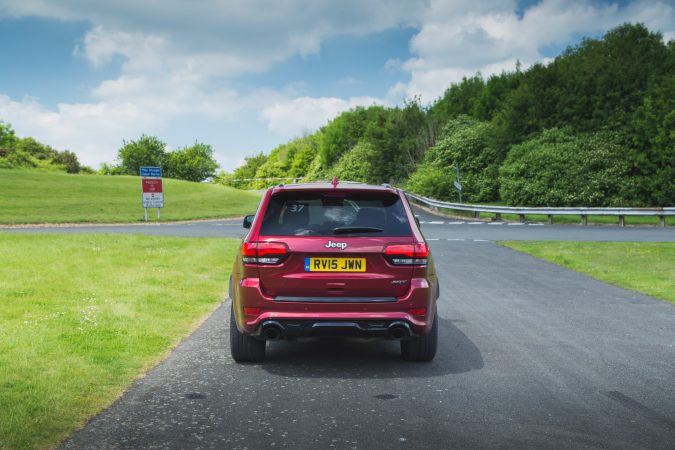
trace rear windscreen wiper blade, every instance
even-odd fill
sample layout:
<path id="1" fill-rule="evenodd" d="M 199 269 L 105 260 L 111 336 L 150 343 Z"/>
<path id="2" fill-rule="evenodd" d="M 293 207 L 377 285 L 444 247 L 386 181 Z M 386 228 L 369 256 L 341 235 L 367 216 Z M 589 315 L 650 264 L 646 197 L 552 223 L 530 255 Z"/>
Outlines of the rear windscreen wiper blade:
<path id="1" fill-rule="evenodd" d="M 356 226 L 350 227 L 339 227 L 334 229 L 333 234 L 341 234 L 362 233 L 369 233 L 382 232 L 384 229 L 375 227 Z"/>

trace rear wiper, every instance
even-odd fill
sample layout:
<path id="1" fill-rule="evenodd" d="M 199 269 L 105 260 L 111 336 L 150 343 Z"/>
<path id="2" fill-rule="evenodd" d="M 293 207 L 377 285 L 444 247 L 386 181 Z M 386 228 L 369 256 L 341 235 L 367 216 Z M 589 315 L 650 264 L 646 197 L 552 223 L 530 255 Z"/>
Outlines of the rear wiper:
<path id="1" fill-rule="evenodd" d="M 333 234 L 341 234 L 362 233 L 367 233 L 382 232 L 383 229 L 375 227 L 363 227 L 353 226 L 351 227 L 340 227 L 333 229 Z"/>

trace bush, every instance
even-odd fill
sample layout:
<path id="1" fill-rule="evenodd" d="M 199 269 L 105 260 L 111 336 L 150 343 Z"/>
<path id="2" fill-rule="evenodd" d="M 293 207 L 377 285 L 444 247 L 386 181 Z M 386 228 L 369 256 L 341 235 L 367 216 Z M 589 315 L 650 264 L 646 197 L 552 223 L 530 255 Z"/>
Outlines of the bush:
<path id="1" fill-rule="evenodd" d="M 0 149 L 0 154 L 3 154 L 0 158 L 0 168 L 7 168 L 11 169 L 18 168 L 36 168 L 38 165 L 38 161 L 29 154 L 25 152 L 18 150 L 15 148 L 5 148 Z"/>
<path id="2" fill-rule="evenodd" d="M 42 144 L 30 137 L 19 139 L 17 138 L 15 148 L 19 151 L 24 152 L 39 160 L 45 160 L 54 159 L 58 156 L 58 152 L 49 146 Z M 54 161 L 57 165 L 62 163 Z M 75 155 L 71 153 L 72 155 L 77 159 Z"/>
<path id="3" fill-rule="evenodd" d="M 308 167 L 305 177 L 303 181 L 311 181 L 326 180 L 328 179 L 327 170 L 323 170 L 321 162 L 322 160 L 320 154 L 316 154 L 312 161 Z"/>
<path id="4" fill-rule="evenodd" d="M 576 134 L 569 128 L 559 129 L 555 128 L 543 132 L 538 136 L 521 144 L 512 147 L 500 171 L 501 196 L 509 205 L 528 206 L 587 206 L 591 207 L 624 206 L 636 206 L 635 189 L 640 180 L 635 177 L 631 178 L 630 150 L 626 147 L 620 134 L 613 132 L 601 132 L 585 134 Z"/>
<path id="5" fill-rule="evenodd" d="M 377 159 L 378 155 L 374 147 L 369 143 L 361 142 L 340 158 L 331 171 L 339 180 L 350 181 L 358 181 L 368 183 L 377 183 L 377 168 L 374 163 Z"/>
<path id="6" fill-rule="evenodd" d="M 419 167 L 412 175 L 409 179 L 405 189 L 421 195 L 437 199 L 453 200 L 457 199 L 457 194 L 453 184 L 455 180 L 455 172 L 436 166 L 426 164 Z"/>
<path id="7" fill-rule="evenodd" d="M 103 163 L 98 173 L 102 175 L 123 175 L 126 173 L 125 172 L 124 168 L 118 165 Z"/>
<path id="8" fill-rule="evenodd" d="M 67 173 L 79 173 L 81 168 L 80 164 L 75 153 L 66 150 L 61 152 L 56 152 L 56 153 L 53 159 L 53 163 L 64 167 Z"/>
<path id="9" fill-rule="evenodd" d="M 502 153 L 494 143 L 493 136 L 493 126 L 487 122 L 482 122 L 467 116 L 461 116 L 449 121 L 442 132 L 444 138 L 426 153 L 423 165 L 424 171 L 420 175 L 413 174 L 409 185 L 418 187 L 427 186 L 425 195 L 440 199 L 454 199 L 458 196 L 447 185 L 452 186 L 455 176 L 457 162 L 460 167 L 460 176 L 463 188 L 463 200 L 471 202 L 484 202 L 497 200 L 499 191 L 498 176 L 499 166 L 503 158 Z M 430 186 L 431 180 L 436 178 L 440 181 L 439 174 L 443 174 L 443 185 L 436 189 Z M 432 196 L 429 189 L 439 193 L 446 193 L 442 196 Z"/>
<path id="10" fill-rule="evenodd" d="M 317 153 L 318 140 L 316 135 L 313 135 L 295 139 L 272 150 L 263 163 L 256 168 L 253 178 L 303 178 L 307 173 L 309 166 Z M 257 181 L 249 184 L 249 188 L 265 188 L 272 185 L 279 184 L 282 180 L 271 180 L 267 181 Z"/>
<path id="11" fill-rule="evenodd" d="M 225 171 L 221 171 L 215 175 L 213 179 L 213 183 L 219 184 L 227 186 L 236 187 L 233 182 L 234 178 L 234 174 L 230 172 Z"/>

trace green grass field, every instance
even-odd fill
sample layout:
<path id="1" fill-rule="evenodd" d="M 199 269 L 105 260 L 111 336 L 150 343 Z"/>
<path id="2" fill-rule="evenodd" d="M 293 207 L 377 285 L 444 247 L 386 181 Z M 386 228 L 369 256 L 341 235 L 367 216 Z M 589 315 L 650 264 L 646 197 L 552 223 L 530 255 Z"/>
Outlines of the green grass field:
<path id="1" fill-rule="evenodd" d="M 0 234 L 0 449 L 15 449 L 52 447 L 119 396 L 131 381 L 158 362 L 211 311 L 226 297 L 231 263 L 238 241 L 234 239 L 93 235 L 32 235 Z"/>
<path id="2" fill-rule="evenodd" d="M 623 288 L 640 292 L 675 303 L 675 243 L 582 242 L 560 241 L 505 241 L 499 243 L 510 248 L 530 254 L 538 258 L 560 265 Z"/>
<path id="3" fill-rule="evenodd" d="M 141 177 L 123 176 L 78 175 L 60 173 L 21 170 L 0 169 L 0 224 L 47 223 L 114 223 L 139 221 L 143 219 L 143 210 L 141 202 Z M 238 190 L 220 185 L 163 179 L 165 206 L 161 211 L 161 221 L 232 217 L 255 213 L 260 198 L 259 194 Z M 156 210 L 149 210 L 149 219 L 156 220 Z"/>

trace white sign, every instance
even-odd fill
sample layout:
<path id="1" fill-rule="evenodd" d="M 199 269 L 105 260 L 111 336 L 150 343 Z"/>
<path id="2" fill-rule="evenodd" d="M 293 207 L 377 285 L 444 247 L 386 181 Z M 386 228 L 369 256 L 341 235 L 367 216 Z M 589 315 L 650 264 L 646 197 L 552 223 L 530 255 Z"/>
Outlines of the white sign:
<path id="1" fill-rule="evenodd" d="M 144 208 L 161 208 L 164 206 L 163 193 L 145 193 L 145 191 L 142 195 L 142 202 Z"/>

